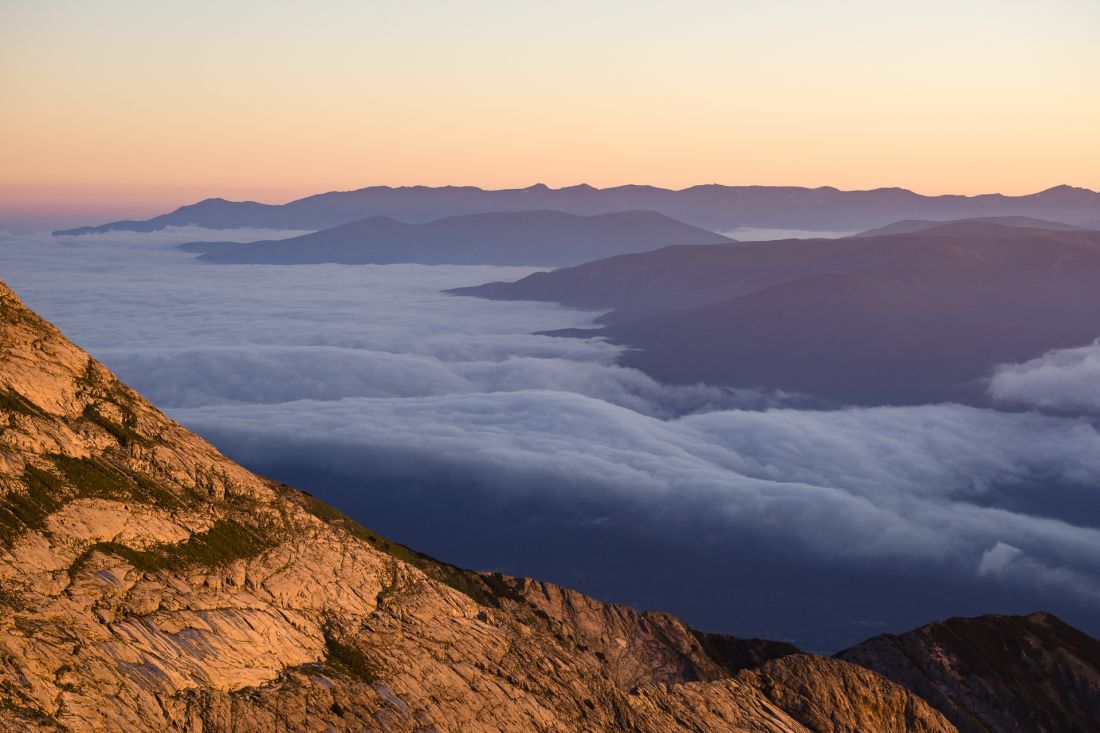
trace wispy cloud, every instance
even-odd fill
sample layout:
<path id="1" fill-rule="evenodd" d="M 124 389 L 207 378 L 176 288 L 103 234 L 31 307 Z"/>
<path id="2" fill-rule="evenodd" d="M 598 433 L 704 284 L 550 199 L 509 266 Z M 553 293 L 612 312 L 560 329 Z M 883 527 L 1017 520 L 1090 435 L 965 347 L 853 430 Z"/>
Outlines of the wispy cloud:
<path id="1" fill-rule="evenodd" d="M 990 383 L 990 393 L 996 403 L 1008 406 L 1022 406 L 1057 412 L 1100 415 L 1100 340 L 1089 345 L 1070 349 L 1055 350 L 1020 364 L 1006 364 L 997 368 Z"/>

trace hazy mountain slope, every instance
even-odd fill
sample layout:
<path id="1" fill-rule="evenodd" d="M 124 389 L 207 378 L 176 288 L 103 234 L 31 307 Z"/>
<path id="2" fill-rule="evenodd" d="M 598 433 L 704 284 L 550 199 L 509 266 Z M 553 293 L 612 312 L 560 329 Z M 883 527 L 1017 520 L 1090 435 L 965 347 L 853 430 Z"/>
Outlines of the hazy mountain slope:
<path id="1" fill-rule="evenodd" d="M 912 219 L 903 220 L 892 224 L 856 234 L 854 237 L 865 237 L 916 232 L 932 229 L 950 224 L 971 223 L 988 223 L 1011 227 L 1052 231 L 1079 231 L 1081 227 L 1059 222 L 1020 216 L 1002 216 L 973 218 L 957 221 L 922 220 Z"/>
<path id="2" fill-rule="evenodd" d="M 289 239 L 245 244 L 223 243 L 195 243 L 182 246 L 186 250 L 203 252 L 199 259 L 219 263 L 256 264 L 305 264 L 322 263 L 365 264 L 417 263 L 424 264 L 477 264 L 563 266 L 630 252 L 640 252 L 671 244 L 696 244 L 730 242 L 727 238 L 650 211 L 632 211 L 583 217 L 556 211 L 524 211 L 451 217 L 423 224 L 406 224 L 387 217 L 375 217 Z"/>
<path id="3" fill-rule="evenodd" d="M 322 229 L 381 214 L 412 223 L 477 213 L 553 209 L 585 216 L 634 209 L 654 210 L 693 225 L 717 231 L 746 227 L 801 229 L 823 231 L 859 231 L 906 219 L 952 220 L 986 216 L 1026 216 L 1075 224 L 1100 218 L 1100 193 L 1063 185 L 1030 195 L 925 196 L 899 188 L 883 188 L 865 191 L 843 191 L 830 187 L 811 188 L 793 187 L 700 185 L 677 191 L 639 184 L 600 189 L 584 185 L 553 189 L 540 184 L 522 189 L 486 190 L 473 187 L 372 187 L 353 191 L 324 193 L 278 205 L 208 199 L 144 221 L 125 221 L 66 230 L 61 234 L 76 234 L 114 230 L 153 231 L 169 226 L 198 225 L 210 228 L 262 227 L 285 229 Z"/>
<path id="4" fill-rule="evenodd" d="M 688 309 L 721 301 L 815 273 L 821 269 L 820 259 L 831 253 L 857 246 L 856 242 L 843 239 L 787 240 L 719 246 L 670 247 L 640 254 L 624 255 L 548 272 L 535 273 L 515 282 L 500 282 L 450 290 L 455 294 L 502 300 L 531 300 L 561 303 L 582 308 L 612 310 L 599 321 L 607 323 L 630 321 L 646 316 Z"/>
<path id="5" fill-rule="evenodd" d="M 808 240 L 712 247 L 677 247 L 531 276 L 512 284 L 494 284 L 454 292 L 497 298 L 555 300 L 571 305 L 615 309 L 601 320 L 611 325 L 596 333 L 633 347 L 621 360 L 665 381 L 709 383 L 803 392 L 822 398 L 870 404 L 983 399 L 985 378 L 997 363 L 1025 360 L 1051 349 L 1090 343 L 1100 332 L 1100 236 L 1091 232 L 1054 232 L 966 222 L 920 232 L 841 240 Z"/>
<path id="6" fill-rule="evenodd" d="M 988 616 L 972 619 L 954 619 L 929 625 L 905 634 L 880 636 L 838 654 L 840 658 L 874 669 L 923 696 L 946 714 L 962 733 L 1067 733 L 1100 730 L 1100 641 L 1081 633 L 1048 614 L 1035 614 L 1025 617 Z"/>
<path id="7" fill-rule="evenodd" d="M 973 250 L 980 266 L 989 253 L 996 259 L 988 266 L 1018 270 L 1044 262 L 1043 250 L 1100 246 L 1100 237 L 1089 231 L 1057 232 L 977 222 L 955 222 L 916 232 L 837 239 L 800 239 L 739 243 L 735 246 L 705 246 L 670 247 L 649 252 L 619 256 L 552 271 L 536 273 L 515 282 L 500 282 L 450 291 L 456 294 L 503 300 L 531 300 L 557 302 L 584 308 L 605 308 L 613 311 L 601 320 L 610 323 L 711 304 L 809 276 L 832 273 L 873 274 L 900 273 L 953 266 L 943 252 L 959 247 Z M 1010 242 L 1011 248 L 1003 250 L 997 242 Z M 1031 257 L 1029 261 L 1013 262 L 1018 257 Z"/>
<path id="8" fill-rule="evenodd" d="M 1100 294 L 1040 287 L 973 291 L 969 283 L 946 283 L 921 276 L 888 279 L 839 274 L 814 276 L 711 306 L 609 327 L 599 333 L 632 347 L 619 361 L 667 382 L 724 384 L 739 387 L 791 391 L 850 404 L 918 404 L 945 401 L 980 402 L 985 398 L 984 380 L 998 363 L 1023 361 L 1052 349 L 1085 344 L 1100 335 Z M 1092 269 L 1091 276 L 1100 278 L 1100 269 Z"/>
<path id="9" fill-rule="evenodd" d="M 793 652 L 788 646 L 699 635 L 671 617 L 607 605 L 554 586 L 462 571 L 383 540 L 304 494 L 252 475 L 168 419 L 25 307 L 0 283 L 0 702 L 0 730 L 363 731 L 543 730 L 953 731 L 953 727 L 919 698 L 875 673 L 838 661 L 794 655 L 718 680 L 747 658 L 754 663 Z"/>

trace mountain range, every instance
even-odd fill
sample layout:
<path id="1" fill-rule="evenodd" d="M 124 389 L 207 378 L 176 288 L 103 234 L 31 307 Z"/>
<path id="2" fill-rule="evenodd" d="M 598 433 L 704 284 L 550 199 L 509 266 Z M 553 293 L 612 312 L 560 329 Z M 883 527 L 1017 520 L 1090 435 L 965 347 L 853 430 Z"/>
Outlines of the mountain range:
<path id="1" fill-rule="evenodd" d="M 385 216 L 376 216 L 289 239 L 251 243 L 199 242 L 182 245 L 184 250 L 201 252 L 199 259 L 210 262 L 240 264 L 390 264 L 394 263 L 564 266 L 626 253 L 641 252 L 672 244 L 712 244 L 732 241 L 721 235 L 682 223 L 653 211 L 631 211 L 585 216 L 548 210 L 544 211 L 500 212 L 449 217 L 422 224 L 407 224 Z"/>
<path id="2" fill-rule="evenodd" d="M 1052 231 L 1076 231 L 1096 229 L 1088 225 L 1076 226 L 1059 222 L 1020 216 L 1005 216 L 1001 217 L 980 217 L 970 218 L 965 220 L 974 223 L 984 223 L 997 224 L 1010 227 L 1036 229 Z M 932 220 L 911 219 L 896 222 L 886 226 L 877 228 L 853 235 L 857 237 L 865 237 L 892 234 L 909 233 L 928 230 L 955 222 Z"/>
<path id="3" fill-rule="evenodd" d="M 514 283 L 493 283 L 451 292 L 496 299 L 553 301 L 584 308 L 609 310 L 602 329 L 559 334 L 604 337 L 629 346 L 620 361 L 665 382 L 714 384 L 801 393 L 825 400 L 858 404 L 916 404 L 941 401 L 984 402 L 986 378 L 999 363 L 1027 360 L 1052 349 L 1091 343 L 1100 333 L 1100 232 L 1056 231 L 978 221 L 959 221 L 917 231 L 846 238 L 678 247 L 612 258 L 547 273 L 537 273 Z"/>
<path id="4" fill-rule="evenodd" d="M 406 223 L 422 223 L 452 216 L 509 211 L 556 210 L 584 216 L 633 210 L 651 210 L 704 229 L 723 232 L 743 227 L 849 232 L 884 226 L 903 219 L 949 220 L 978 217 L 1020 216 L 1040 218 L 1077 225 L 1100 220 L 1100 192 L 1062 185 L 1029 195 L 1007 196 L 1002 194 L 925 196 L 899 187 L 847 192 L 831 187 L 729 186 L 710 184 L 675 190 L 643 185 L 628 185 L 601 189 L 583 185 L 555 189 L 539 184 L 525 188 L 490 190 L 473 187 L 398 187 L 378 186 L 349 191 L 323 193 L 280 204 L 207 199 L 146 220 L 130 220 L 57 231 L 65 236 L 110 231 L 152 232 L 166 227 L 194 225 L 216 229 L 248 227 L 283 229 L 319 230 L 377 216 L 388 216 Z"/>
<path id="5" fill-rule="evenodd" d="M 831 658 L 802 653 L 787 643 L 707 634 L 672 616 L 609 604 L 545 582 L 464 570 L 385 539 L 301 491 L 250 473 L 169 419 L 0 285 L 0 731 L 260 731 L 769 731 L 778 733 L 1087 731 L 1100 717 L 1100 642 L 1045 614 L 949 620 L 898 636 L 877 637 Z"/>

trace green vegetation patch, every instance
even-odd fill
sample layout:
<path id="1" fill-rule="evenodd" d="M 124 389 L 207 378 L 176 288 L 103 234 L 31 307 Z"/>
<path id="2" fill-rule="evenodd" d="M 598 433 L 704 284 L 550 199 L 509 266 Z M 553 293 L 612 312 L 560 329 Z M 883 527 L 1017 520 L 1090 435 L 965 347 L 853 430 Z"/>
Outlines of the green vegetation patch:
<path id="1" fill-rule="evenodd" d="M 134 398 L 120 382 L 101 376 L 93 360 L 89 359 L 82 374 L 76 381 L 82 393 L 94 401 L 83 409 L 83 418 L 105 430 L 115 438 L 123 448 L 133 445 L 146 445 L 150 442 L 136 431 L 137 420 L 133 410 Z M 104 415 L 100 407 L 103 403 L 113 405 L 122 416 L 121 421 L 117 421 Z"/>
<path id="2" fill-rule="evenodd" d="M 178 508 L 182 503 L 181 498 L 144 474 L 119 466 L 104 458 L 76 458 L 55 454 L 48 455 L 61 475 L 74 491 L 72 498 L 98 498 L 135 501 L 167 509 Z"/>
<path id="3" fill-rule="evenodd" d="M 10 493 L 0 498 L 0 541 L 9 544 L 24 529 L 43 530 L 48 516 L 72 500 L 83 498 L 96 498 L 120 501 L 130 501 L 168 510 L 178 509 L 198 501 L 197 497 L 179 496 L 153 478 L 111 460 L 109 456 L 94 458 L 77 458 L 56 454 L 48 454 L 57 473 L 31 466 L 26 467 L 22 480 L 24 493 Z M 69 569 L 73 576 L 91 554 L 98 550 L 124 558 L 140 571 L 171 570 L 193 565 L 214 566 L 257 555 L 273 546 L 272 533 L 233 519 L 223 519 L 214 523 L 208 531 L 197 534 L 184 543 L 158 545 L 141 551 L 116 543 L 98 543 L 87 549 Z"/>
<path id="4" fill-rule="evenodd" d="M 44 414 L 42 409 L 14 389 L 8 388 L 0 389 L 0 411 L 28 415 L 40 415 Z"/>
<path id="5" fill-rule="evenodd" d="M 144 550 L 137 550 L 116 542 L 101 542 L 91 546 L 71 566 L 69 575 L 73 576 L 94 552 L 101 552 L 122 558 L 140 572 L 152 572 L 160 570 L 174 571 L 196 566 L 213 567 L 224 565 L 237 560 L 258 556 L 273 545 L 264 531 L 244 525 L 232 519 L 221 519 L 214 523 L 208 531 L 194 535 L 186 542 L 175 544 L 160 544 Z"/>
<path id="6" fill-rule="evenodd" d="M 343 643 L 334 638 L 327 630 L 325 633 L 326 651 L 325 666 L 336 673 L 369 683 L 376 681 L 377 673 L 374 666 L 366 656 L 358 648 Z"/>
<path id="7" fill-rule="evenodd" d="M 116 422 L 101 414 L 95 405 L 87 405 L 83 411 L 83 418 L 104 429 L 116 439 L 122 447 L 128 447 L 132 445 L 143 445 L 148 444 L 147 440 L 132 428 L 136 423 L 136 418 L 122 409 L 125 416 L 123 422 Z"/>
<path id="8" fill-rule="evenodd" d="M 45 330 L 43 321 L 35 314 L 13 298 L 0 293 L 0 323 L 15 326 L 21 325 L 30 327 L 40 332 Z"/>
<path id="9" fill-rule="evenodd" d="M 21 493 L 8 493 L 0 498 L 0 541 L 8 547 L 17 535 L 26 528 L 41 529 L 45 526 L 45 519 L 64 504 L 64 488 L 60 479 L 50 472 L 29 465 L 25 468 L 22 480 L 25 492 Z"/>

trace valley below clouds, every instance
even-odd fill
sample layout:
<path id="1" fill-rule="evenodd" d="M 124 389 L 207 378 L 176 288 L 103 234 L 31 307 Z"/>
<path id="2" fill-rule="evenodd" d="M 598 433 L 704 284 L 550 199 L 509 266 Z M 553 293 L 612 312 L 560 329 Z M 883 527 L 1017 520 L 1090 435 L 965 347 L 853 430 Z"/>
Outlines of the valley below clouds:
<path id="1" fill-rule="evenodd" d="M 678 613 L 699 627 L 738 634 L 788 638 L 810 649 L 832 651 L 876 632 L 900 630 L 943 615 L 1052 610 L 1093 634 L 1100 632 L 1100 370 L 1096 345 L 1046 354 L 989 375 L 994 409 L 954 404 L 819 410 L 798 396 L 696 385 L 665 385 L 615 362 L 622 348 L 600 341 L 535 335 L 542 331 L 590 327 L 599 314 L 544 303 L 491 301 L 446 295 L 442 290 L 524 277 L 532 268 L 474 266 L 208 265 L 175 248 L 178 242 L 286 237 L 293 232 L 217 231 L 182 228 L 147 234 L 1 236 L 2 276 L 27 303 L 177 420 L 252 469 L 311 491 L 383 534 L 454 563 L 556 581 L 610 600 Z"/>

